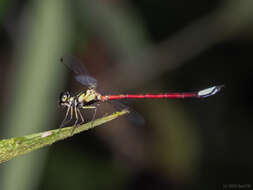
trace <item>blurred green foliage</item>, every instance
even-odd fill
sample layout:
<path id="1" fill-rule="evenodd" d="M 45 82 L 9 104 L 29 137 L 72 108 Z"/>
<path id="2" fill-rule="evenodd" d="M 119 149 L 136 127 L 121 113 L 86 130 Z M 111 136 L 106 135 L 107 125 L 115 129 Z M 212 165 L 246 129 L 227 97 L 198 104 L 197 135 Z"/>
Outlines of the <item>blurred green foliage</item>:
<path id="1" fill-rule="evenodd" d="M 1 19 L 14 27 L 1 26 L 6 34 L 2 39 L 11 38 L 7 43 L 14 42 L 14 49 L 3 46 L 3 52 L 9 52 L 11 59 L 1 56 L 0 77 L 5 78 L 5 67 L 9 66 L 8 74 L 14 69 L 14 74 L 2 83 L 3 94 L 0 100 L 4 107 L 1 111 L 7 113 L 2 119 L 7 120 L 2 126 L 8 126 L 2 138 L 8 136 L 29 133 L 40 130 L 45 126 L 58 127 L 60 119 L 56 114 L 58 110 L 56 106 L 59 91 L 69 89 L 75 93 L 84 88 L 77 85 L 72 79 L 63 88 L 63 70 L 57 60 L 64 54 L 77 54 L 93 76 L 98 79 L 99 87 L 109 93 L 116 91 L 140 93 L 144 92 L 191 91 L 218 84 L 225 84 L 225 89 L 221 94 L 206 100 L 194 100 L 140 101 L 132 107 L 140 112 L 146 120 L 145 127 L 137 127 L 129 124 L 123 119 L 110 123 L 108 127 L 94 130 L 52 146 L 47 156 L 46 151 L 19 158 L 12 163 L 1 167 L 9 171 L 1 176 L 7 189 L 64 189 L 192 189 L 221 189 L 223 184 L 240 182 L 251 183 L 252 177 L 251 171 L 253 154 L 249 151 L 252 131 L 252 56 L 252 0 L 238 1 L 234 0 L 212 1 L 195 0 L 161 1 L 113 1 L 51 1 L 47 0 L 42 2 L 28 1 L 17 3 L 19 1 L 1 1 Z M 17 6 L 13 14 L 15 23 L 5 12 Z M 8 86 L 12 86 L 12 91 L 5 92 Z M 21 128 L 10 128 L 17 125 Z M 36 174 L 32 169 L 36 167 Z"/>

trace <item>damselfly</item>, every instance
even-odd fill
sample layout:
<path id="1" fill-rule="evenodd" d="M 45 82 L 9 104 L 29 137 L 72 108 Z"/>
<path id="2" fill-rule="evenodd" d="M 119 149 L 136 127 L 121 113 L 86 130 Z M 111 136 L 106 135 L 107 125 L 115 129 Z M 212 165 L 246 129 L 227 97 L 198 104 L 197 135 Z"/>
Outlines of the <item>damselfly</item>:
<path id="1" fill-rule="evenodd" d="M 203 90 L 191 92 L 180 92 L 170 93 L 148 94 L 150 93 L 144 94 L 118 94 L 114 95 L 108 94 L 104 95 L 96 91 L 97 84 L 97 80 L 89 75 L 81 62 L 72 56 L 68 56 L 61 58 L 61 62 L 66 65 L 69 69 L 73 71 L 75 75 L 75 79 L 83 85 L 88 88 L 75 95 L 72 95 L 67 91 L 61 93 L 60 98 L 59 105 L 67 107 L 66 115 L 60 126 L 60 129 L 65 124 L 70 121 L 75 117 L 75 122 L 72 131 L 73 134 L 75 127 L 84 122 L 84 119 L 80 110 L 83 109 L 93 109 L 94 111 L 93 120 L 96 114 L 97 107 L 94 104 L 98 102 L 103 102 L 112 100 L 127 99 L 173 99 L 196 98 L 206 98 L 215 94 L 220 91 L 223 85 L 215 86 L 207 88 Z M 70 114 L 70 117 L 67 121 L 67 119 Z M 81 122 L 78 124 L 80 118 Z"/>

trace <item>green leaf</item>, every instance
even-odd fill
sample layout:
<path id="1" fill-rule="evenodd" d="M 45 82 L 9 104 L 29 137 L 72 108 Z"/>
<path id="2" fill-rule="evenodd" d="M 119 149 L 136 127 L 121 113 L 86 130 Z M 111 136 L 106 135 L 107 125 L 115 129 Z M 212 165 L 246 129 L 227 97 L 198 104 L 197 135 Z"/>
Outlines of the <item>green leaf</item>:
<path id="1" fill-rule="evenodd" d="M 50 145 L 58 141 L 72 136 L 79 133 L 103 124 L 110 121 L 115 119 L 125 114 L 129 113 L 129 111 L 127 110 L 121 110 L 123 111 L 113 113 L 113 114 L 100 118 L 88 123 L 78 126 L 75 130 L 73 134 L 71 134 L 71 133 L 73 126 L 69 127 L 62 128 L 61 130 L 57 129 L 38 133 L 32 134 L 26 136 L 9 138 L 10 139 L 5 139 L 0 141 L 0 163 L 6 162 L 7 161 L 17 156 L 25 154 L 43 147 L 46 146 Z"/>

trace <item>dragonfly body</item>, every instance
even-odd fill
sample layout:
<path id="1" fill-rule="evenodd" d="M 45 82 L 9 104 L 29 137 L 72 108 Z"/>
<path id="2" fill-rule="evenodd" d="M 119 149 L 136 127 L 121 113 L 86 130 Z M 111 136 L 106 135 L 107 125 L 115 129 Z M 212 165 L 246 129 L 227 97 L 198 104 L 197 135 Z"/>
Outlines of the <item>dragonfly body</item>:
<path id="1" fill-rule="evenodd" d="M 220 91 L 220 89 L 224 86 L 215 86 L 206 89 L 194 92 L 172 93 L 149 94 L 130 94 L 108 95 L 102 95 L 92 88 L 80 93 L 75 96 L 70 96 L 70 92 L 66 92 L 62 93 L 60 98 L 61 100 L 60 102 L 62 106 L 77 106 L 78 108 L 82 108 L 88 105 L 90 105 L 96 102 L 100 101 L 102 102 L 111 100 L 128 99 L 174 99 L 195 98 L 205 98 L 213 95 Z"/>
<path id="2" fill-rule="evenodd" d="M 73 96 L 68 92 L 63 92 L 60 96 L 60 100 L 59 105 L 67 107 L 67 111 L 64 119 L 60 127 L 60 129 L 63 125 L 72 120 L 74 114 L 76 119 L 74 126 L 78 126 L 77 125 L 80 117 L 82 123 L 85 121 L 81 113 L 80 109 L 93 109 L 95 112 L 93 116 L 93 120 L 95 116 L 97 107 L 93 103 L 99 102 L 103 102 L 112 100 L 129 99 L 173 99 L 196 98 L 205 98 L 213 95 L 220 91 L 223 85 L 210 87 L 203 90 L 191 92 L 162 93 L 156 94 L 130 94 L 108 95 L 103 95 L 99 93 L 95 90 L 97 83 L 96 79 L 88 75 L 84 68 L 82 64 L 77 61 L 72 58 L 74 57 L 69 57 L 66 59 L 60 59 L 64 64 L 76 74 L 76 80 L 81 83 L 89 89 L 83 91 L 78 94 Z M 70 117 L 67 121 L 67 119 L 70 114 Z M 71 131 L 73 132 L 75 128 Z"/>

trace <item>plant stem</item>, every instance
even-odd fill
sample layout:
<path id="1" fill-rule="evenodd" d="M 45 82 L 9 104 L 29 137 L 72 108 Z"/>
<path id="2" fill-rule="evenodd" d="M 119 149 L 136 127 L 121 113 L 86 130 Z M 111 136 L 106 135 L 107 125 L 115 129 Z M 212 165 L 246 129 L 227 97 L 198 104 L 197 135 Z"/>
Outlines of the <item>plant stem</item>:
<path id="1" fill-rule="evenodd" d="M 125 114 L 129 113 L 129 111 L 127 110 L 121 110 L 123 111 L 113 113 L 113 114 L 97 119 L 94 121 L 78 126 L 75 130 L 73 134 L 71 134 L 71 133 L 73 126 L 62 128 L 59 132 L 59 129 L 52 130 L 33 134 L 28 135 L 20 137 L 15 137 L 7 139 L 1 140 L 0 143 L 0 163 L 6 162 L 7 161 L 17 156 L 25 154 L 43 147 L 46 146 L 50 145 L 58 141 L 72 136 L 79 133 L 95 127 L 115 119 Z"/>

